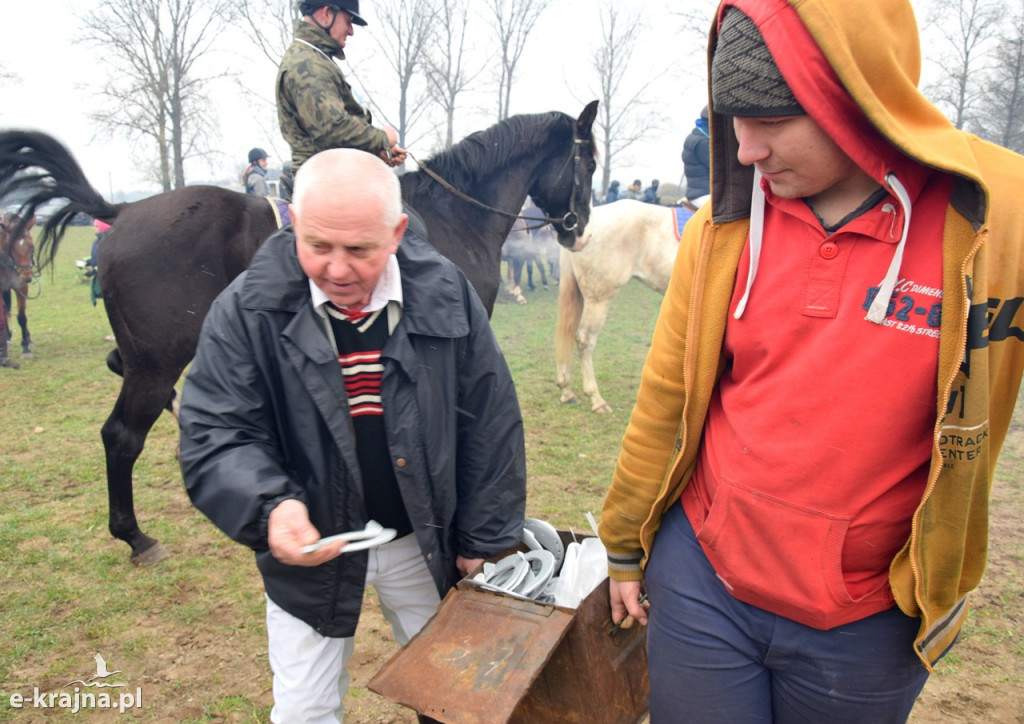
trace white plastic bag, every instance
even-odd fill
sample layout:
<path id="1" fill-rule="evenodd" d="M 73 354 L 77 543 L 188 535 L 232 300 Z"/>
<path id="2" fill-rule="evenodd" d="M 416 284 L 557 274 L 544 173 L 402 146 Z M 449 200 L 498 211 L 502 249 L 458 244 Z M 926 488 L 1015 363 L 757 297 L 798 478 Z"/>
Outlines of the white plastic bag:
<path id="1" fill-rule="evenodd" d="M 598 537 L 585 538 L 582 542 L 572 542 L 567 546 L 562 567 L 554 588 L 555 604 L 561 606 L 575 609 L 607 576 L 607 557 L 606 550 Z"/>

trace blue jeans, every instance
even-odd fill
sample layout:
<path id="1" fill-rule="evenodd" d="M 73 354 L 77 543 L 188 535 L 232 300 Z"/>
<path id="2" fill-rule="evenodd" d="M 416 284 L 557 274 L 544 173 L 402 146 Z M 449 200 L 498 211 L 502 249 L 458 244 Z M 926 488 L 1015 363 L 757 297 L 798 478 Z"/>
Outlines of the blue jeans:
<path id="1" fill-rule="evenodd" d="M 712 569 L 681 506 L 677 504 L 663 518 L 644 577 L 650 605 L 647 645 L 651 687 L 650 724 L 676 724 L 773 722 L 777 724 L 834 722 L 875 724 L 905 722 L 929 674 L 912 647 L 920 622 L 894 608 L 830 630 L 820 631 L 734 599 Z"/>

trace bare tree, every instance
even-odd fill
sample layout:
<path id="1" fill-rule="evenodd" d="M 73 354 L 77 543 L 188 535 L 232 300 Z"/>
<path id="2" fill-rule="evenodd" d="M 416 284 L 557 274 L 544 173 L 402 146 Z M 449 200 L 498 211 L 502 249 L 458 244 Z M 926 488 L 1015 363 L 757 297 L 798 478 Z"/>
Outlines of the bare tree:
<path id="1" fill-rule="evenodd" d="M 516 68 L 523 52 L 527 40 L 540 15 L 550 5 L 550 0 L 485 0 L 490 14 L 491 25 L 496 37 L 501 53 L 501 59 L 499 83 L 498 120 L 503 120 L 510 115 L 511 93 Z"/>
<path id="2" fill-rule="evenodd" d="M 262 56 L 269 61 L 266 71 L 256 87 L 249 85 L 241 76 L 238 80 L 238 89 L 248 108 L 252 108 L 252 119 L 268 139 L 280 138 L 274 83 L 276 70 L 285 52 L 292 42 L 295 24 L 302 19 L 297 0 L 241 0 L 236 8 L 240 21 L 236 29 L 242 31 L 249 46 L 257 52 L 256 57 Z M 282 159 L 288 159 L 287 150 Z M 276 145 L 273 141 L 269 141 L 272 147 Z M 287 143 L 282 148 L 288 149 Z"/>
<path id="3" fill-rule="evenodd" d="M 718 0 L 688 0 L 681 8 L 671 12 L 681 21 L 681 49 L 698 63 L 697 68 L 705 65 L 707 43 L 718 5 Z"/>
<path id="4" fill-rule="evenodd" d="M 1002 10 L 1000 0 L 935 0 L 927 22 L 947 42 L 938 63 L 944 75 L 925 89 L 927 96 L 945 110 L 951 121 L 958 128 L 964 128 L 968 121 L 977 114 L 976 105 L 984 90 L 980 79 L 986 75 L 990 61 L 994 24 L 999 21 Z"/>
<path id="5" fill-rule="evenodd" d="M 1017 11 L 1009 20 L 1009 24 L 1000 32 L 998 46 L 993 56 L 992 68 L 985 86 L 985 92 L 979 103 L 979 113 L 972 123 L 980 136 L 1017 152 L 1024 153 L 1024 2 L 1019 1 Z"/>
<path id="6" fill-rule="evenodd" d="M 437 16 L 428 0 L 380 0 L 376 5 L 376 14 L 384 25 L 384 32 L 377 33 L 374 37 L 388 64 L 397 76 L 399 91 L 397 118 L 392 123 L 398 132 L 400 145 L 406 146 L 410 129 L 428 108 L 425 97 L 417 97 L 414 92 L 413 83 L 425 61 L 428 44 L 434 32 L 437 21 Z"/>
<path id="7" fill-rule="evenodd" d="M 467 68 L 467 29 L 469 25 L 469 0 L 437 0 L 437 10 L 439 26 L 429 47 L 424 66 L 430 96 L 443 111 L 445 118 L 443 148 L 453 146 L 455 113 L 459 97 L 482 71 L 483 66 L 473 73 Z"/>
<path id="8" fill-rule="evenodd" d="M 644 98 L 661 75 L 651 72 L 644 83 L 638 86 L 634 80 L 643 74 L 631 70 L 633 54 L 642 35 L 643 25 L 640 19 L 640 11 L 623 9 L 623 4 L 614 0 L 604 0 L 600 8 L 601 36 L 592 56 L 592 66 L 597 75 L 599 88 L 596 94 L 600 101 L 596 124 L 602 138 L 600 155 L 602 159 L 601 198 L 607 192 L 614 160 L 630 147 L 660 127 L 658 116 Z"/>
<path id="9" fill-rule="evenodd" d="M 214 107 L 205 96 L 205 88 L 213 77 L 201 77 L 197 64 L 210 50 L 229 5 L 227 0 L 102 0 L 99 7 L 82 18 L 86 40 L 101 48 L 111 67 L 110 78 L 101 88 L 105 108 L 92 115 L 109 133 L 120 132 L 130 138 L 150 138 L 156 149 L 155 179 L 166 190 L 185 185 L 184 160 L 203 152 L 208 135 L 214 124 Z"/>
<path id="10" fill-rule="evenodd" d="M 248 30 L 247 35 L 261 52 L 276 67 L 291 42 L 295 22 L 302 18 L 296 0 L 241 0 L 238 10 L 239 15 Z"/>

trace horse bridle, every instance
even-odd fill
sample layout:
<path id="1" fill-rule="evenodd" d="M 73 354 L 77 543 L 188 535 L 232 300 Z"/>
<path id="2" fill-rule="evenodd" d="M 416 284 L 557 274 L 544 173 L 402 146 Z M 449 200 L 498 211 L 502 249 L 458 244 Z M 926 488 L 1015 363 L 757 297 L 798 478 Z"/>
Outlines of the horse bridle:
<path id="1" fill-rule="evenodd" d="M 13 227 L 4 219 L 0 223 L 0 229 L 7 237 L 7 241 L 3 246 L 6 258 L 6 265 L 26 284 L 31 283 L 22 276 L 25 271 L 29 272 L 30 280 L 35 280 L 40 276 L 40 272 L 35 262 L 34 253 L 34 246 L 30 254 L 28 264 L 22 264 L 17 262 L 14 257 L 14 249 L 16 244 L 20 243 L 24 243 L 24 237 L 14 238 L 12 232 Z"/>
<path id="2" fill-rule="evenodd" d="M 410 151 L 408 154 L 426 174 L 436 181 L 443 187 L 461 199 L 493 213 L 515 220 L 520 219 L 541 223 L 526 229 L 531 231 L 550 224 L 559 224 L 568 232 L 577 229 L 579 217 L 576 211 L 576 192 L 579 185 L 579 165 L 581 161 L 581 146 L 584 141 L 574 131 L 573 138 L 573 146 L 556 178 L 560 178 L 571 160 L 573 162 L 572 177 L 570 193 L 569 210 L 561 219 L 546 217 L 526 216 L 505 211 L 488 205 L 469 196 L 455 187 L 419 160 Z"/>

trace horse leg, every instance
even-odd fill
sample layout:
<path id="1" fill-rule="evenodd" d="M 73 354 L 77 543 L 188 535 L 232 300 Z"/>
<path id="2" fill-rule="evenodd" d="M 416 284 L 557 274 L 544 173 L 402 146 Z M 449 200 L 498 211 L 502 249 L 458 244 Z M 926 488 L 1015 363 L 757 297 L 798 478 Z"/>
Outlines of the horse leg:
<path id="1" fill-rule="evenodd" d="M 560 398 L 560 402 L 567 404 L 577 404 L 579 400 L 570 387 L 571 381 L 571 367 L 570 362 L 558 359 L 556 362 L 556 385 L 561 389 Z"/>
<path id="2" fill-rule="evenodd" d="M 21 290 L 17 292 L 18 308 L 18 312 L 17 319 L 21 330 L 22 356 L 23 359 L 31 359 L 34 346 L 31 340 L 31 336 L 27 324 L 27 311 L 26 313 L 27 302 L 28 286 L 24 285 Z"/>
<path id="3" fill-rule="evenodd" d="M 124 377 L 124 367 L 122 358 L 118 349 L 114 348 L 107 356 L 106 361 L 109 370 L 122 378 Z M 176 421 L 178 419 L 179 403 L 176 392 L 173 387 L 163 408 L 174 416 Z"/>
<path id="4" fill-rule="evenodd" d="M 546 292 L 549 289 L 547 275 L 544 268 L 544 263 L 539 253 L 535 253 L 533 258 L 541 278 L 542 287 Z"/>
<path id="5" fill-rule="evenodd" d="M 582 385 L 583 393 L 591 398 L 591 411 L 599 414 L 610 413 L 612 409 L 599 393 L 593 361 L 593 353 L 599 334 L 605 323 L 611 302 L 611 298 L 595 301 L 585 302 L 581 321 L 576 338 L 581 365 L 583 383 Z"/>
<path id="6" fill-rule="evenodd" d="M 559 400 L 565 404 L 574 404 L 578 402 L 578 398 L 571 388 L 571 367 L 573 352 L 573 343 L 581 318 L 583 299 L 572 266 L 572 262 L 568 251 L 563 251 L 560 256 L 561 273 L 559 285 L 559 295 L 556 324 L 555 339 L 556 384 L 561 391 Z"/>
<path id="7" fill-rule="evenodd" d="M 144 534 L 140 529 L 135 515 L 132 476 L 134 465 L 143 449 L 146 437 L 170 398 L 176 378 L 151 379 L 138 377 L 128 370 L 113 410 L 101 430 L 106 456 L 109 509 L 109 530 L 113 536 L 126 542 L 131 547 L 131 563 L 138 565 L 152 565 L 167 557 L 168 553 L 158 541 Z"/>
<path id="8" fill-rule="evenodd" d="M 7 307 L 2 304 L 2 297 L 0 297 L 0 327 L 0 368 L 6 368 L 19 369 L 19 364 L 8 357 L 8 333 L 6 319 L 6 311 Z"/>
<path id="9" fill-rule="evenodd" d="M 515 299 L 518 304 L 527 304 L 527 301 L 523 295 L 520 283 L 522 274 L 523 262 L 521 257 L 516 256 L 509 259 L 508 265 L 509 283 L 509 292 Z"/>
<path id="10" fill-rule="evenodd" d="M 533 280 L 533 269 L 534 265 L 531 256 L 526 256 L 523 263 L 525 264 L 527 274 L 528 288 L 531 291 L 535 291 L 535 288 Z"/>
<path id="11" fill-rule="evenodd" d="M 512 275 L 512 257 L 508 256 L 503 256 L 501 260 L 505 262 L 505 291 L 512 295 L 513 276 Z"/>
<path id="12" fill-rule="evenodd" d="M 8 321 L 12 308 L 11 289 L 4 289 L 2 293 L 3 311 L 3 317 L 2 324 L 3 328 L 0 332 L 4 335 L 5 341 L 10 341 L 13 337 Z"/>
<path id="13" fill-rule="evenodd" d="M 506 292 L 513 296 L 513 289 L 515 285 L 514 278 L 514 269 L 511 257 L 505 259 L 506 266 L 505 285 Z"/>

